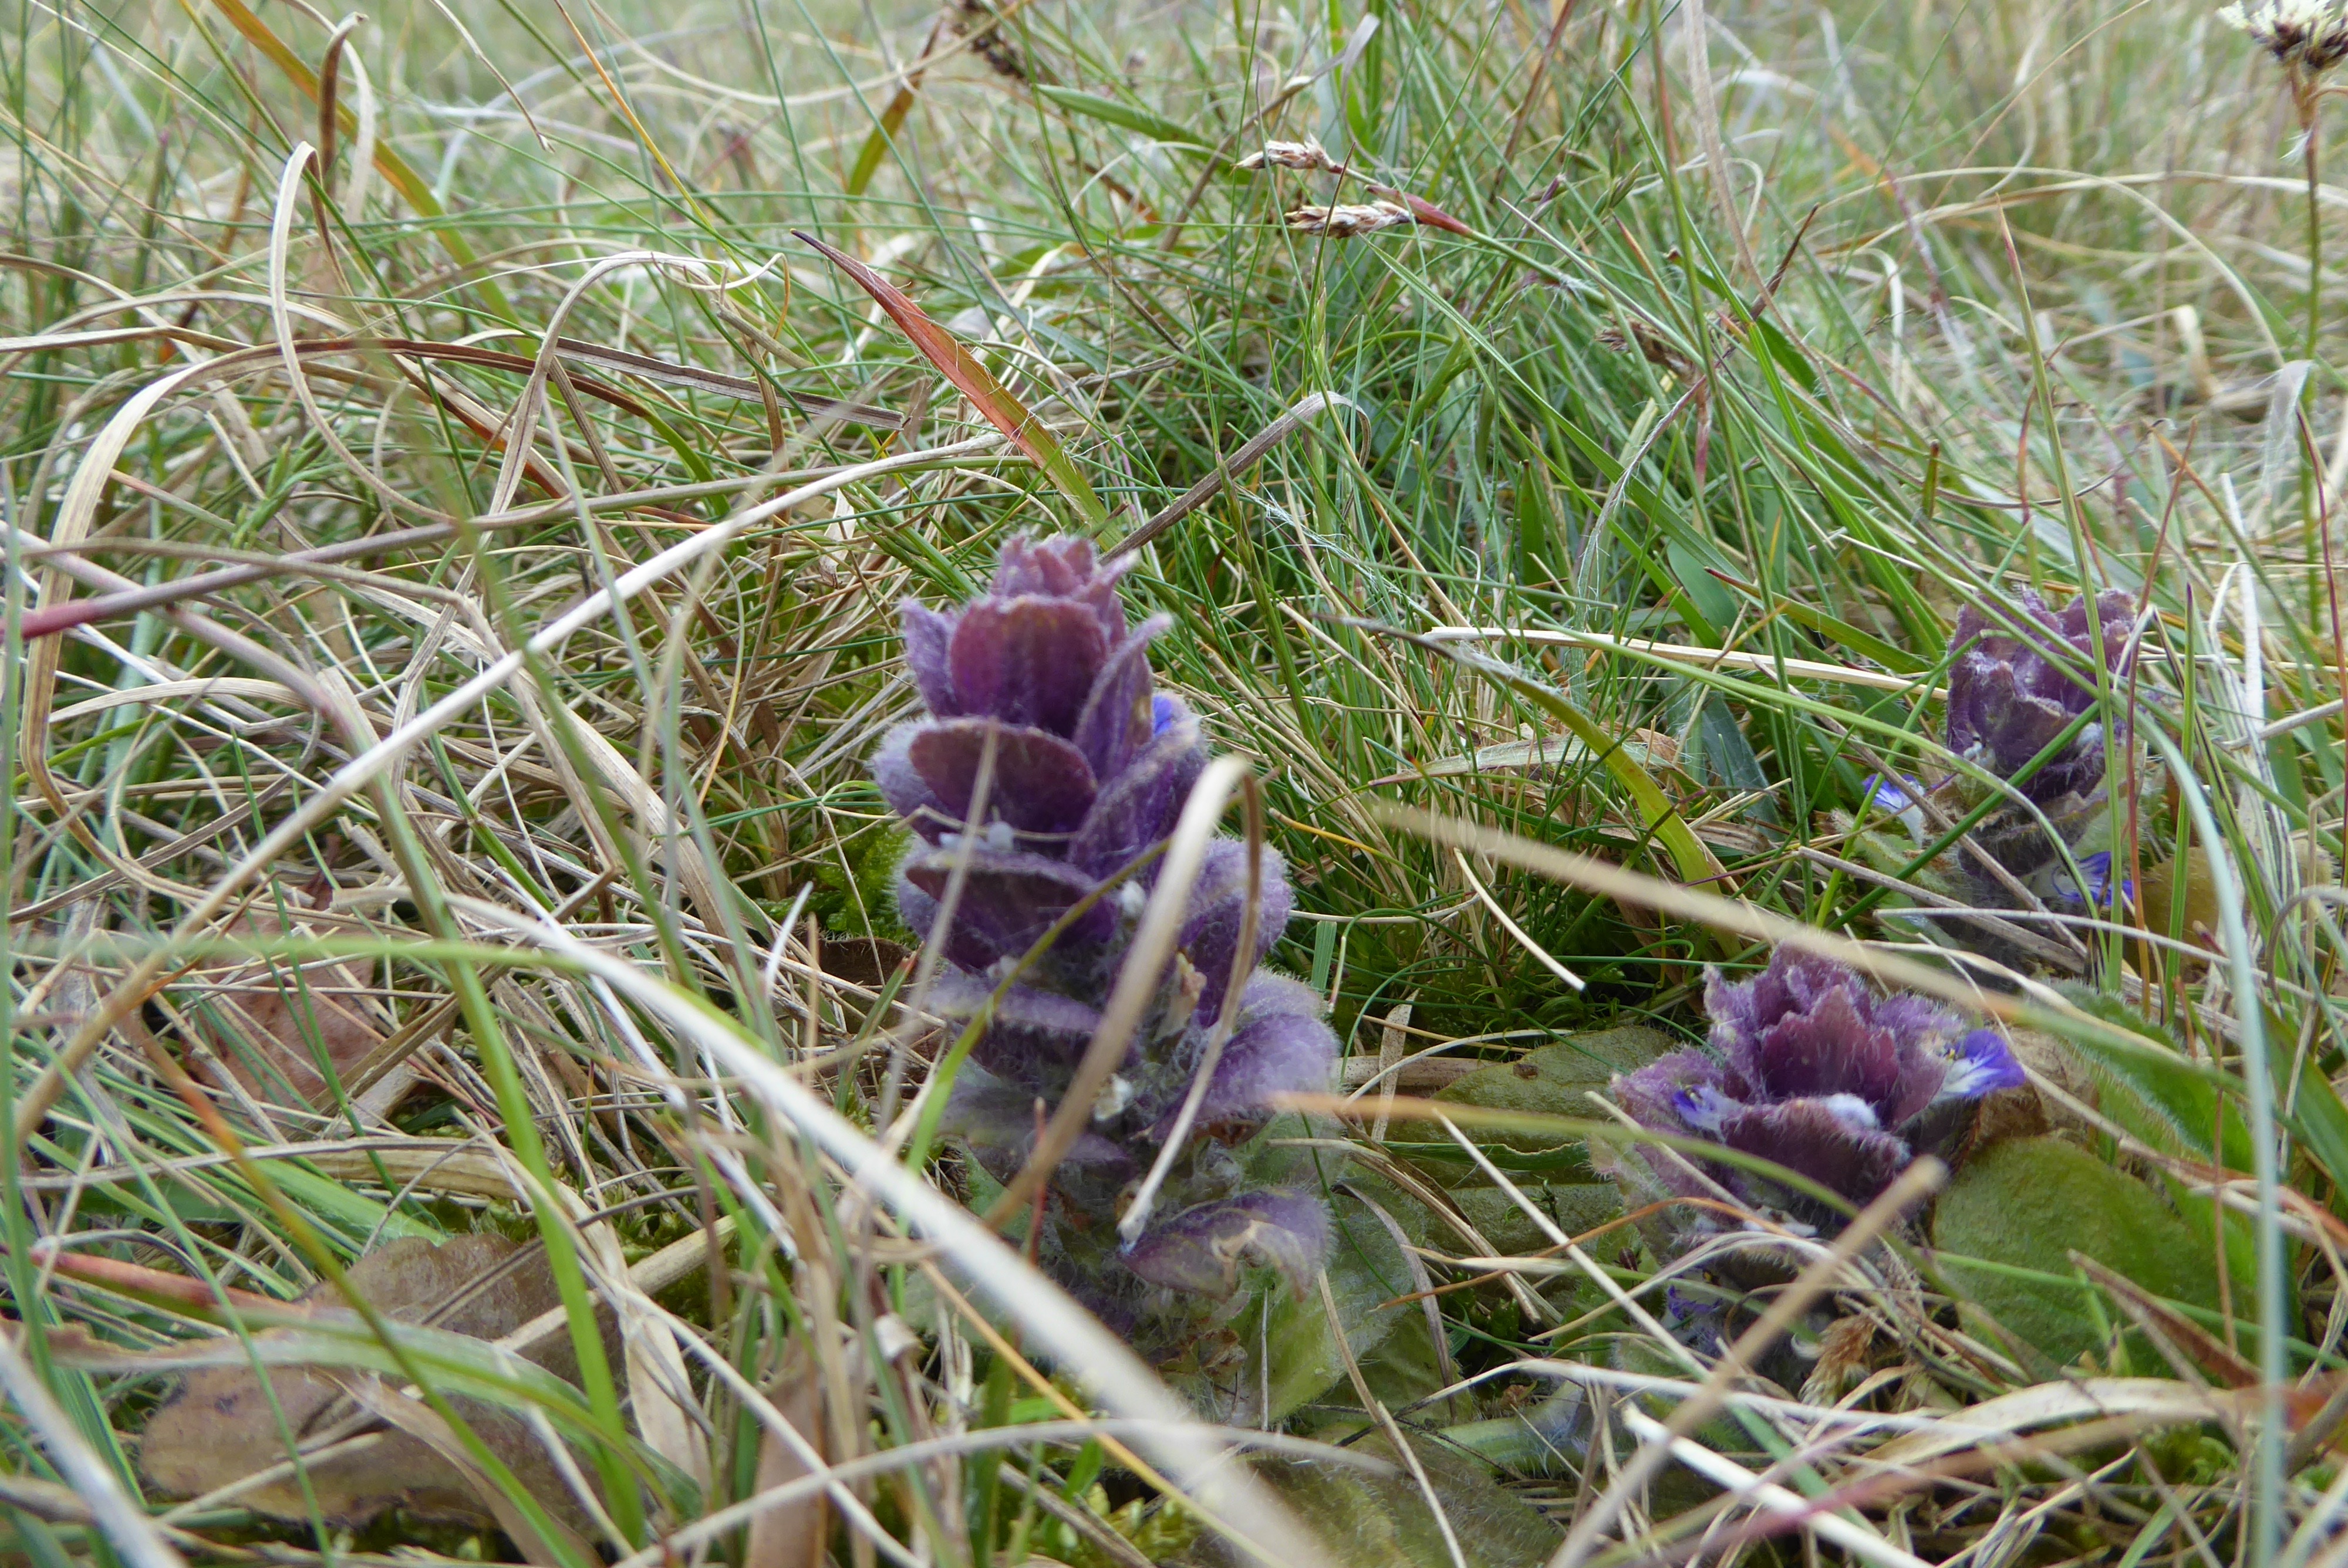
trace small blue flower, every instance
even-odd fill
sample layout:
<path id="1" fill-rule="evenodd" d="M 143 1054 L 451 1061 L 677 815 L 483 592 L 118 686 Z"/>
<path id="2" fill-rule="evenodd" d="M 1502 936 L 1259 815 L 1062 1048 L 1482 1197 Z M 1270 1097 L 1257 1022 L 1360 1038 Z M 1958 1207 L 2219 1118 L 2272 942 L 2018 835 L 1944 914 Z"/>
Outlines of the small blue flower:
<path id="1" fill-rule="evenodd" d="M 1898 821 L 1921 841 L 1926 826 L 1921 804 L 1921 797 L 1928 793 L 1914 777 L 1906 775 L 1892 777 L 1879 774 L 1870 774 L 1862 785 L 1873 808 L 1886 816 Z"/>
<path id="2" fill-rule="evenodd" d="M 2083 857 L 2078 863 L 2082 879 L 2075 881 L 2065 872 L 2057 871 L 2052 879 L 2056 900 L 2066 904 L 2082 905 L 2099 910 L 2116 907 L 2134 899 L 2135 892 L 2132 878 L 2121 878 L 2116 899 L 2112 878 L 2113 856 L 2107 850 Z"/>
<path id="3" fill-rule="evenodd" d="M 1720 1134 L 1724 1119 L 1737 1109 L 1737 1105 L 1716 1087 L 1699 1083 L 1681 1089 L 1673 1094 L 1672 1103 L 1681 1119 L 1691 1130 L 1716 1138 Z"/>
<path id="4" fill-rule="evenodd" d="M 1994 1091 L 2023 1087 L 2028 1079 L 2004 1039 L 1994 1030 L 1984 1029 L 1969 1032 L 1950 1048 L 1950 1065 L 1937 1098 L 1974 1100 Z"/>
<path id="5" fill-rule="evenodd" d="M 1917 780 L 1904 774 L 1895 781 L 1881 774 L 1870 774 L 1863 784 L 1876 807 L 1890 815 L 1898 815 L 1916 805 Z"/>

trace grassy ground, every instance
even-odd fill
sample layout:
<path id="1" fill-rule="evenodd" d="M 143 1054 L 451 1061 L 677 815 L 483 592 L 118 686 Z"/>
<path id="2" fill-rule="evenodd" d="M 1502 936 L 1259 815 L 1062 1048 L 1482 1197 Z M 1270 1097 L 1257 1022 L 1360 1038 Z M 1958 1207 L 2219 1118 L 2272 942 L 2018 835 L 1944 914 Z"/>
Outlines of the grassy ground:
<path id="1" fill-rule="evenodd" d="M 482 1231 L 543 1245 L 579 1390 L 547 1403 L 609 1470 L 649 1450 L 664 1527 L 716 1516 L 674 1550 L 774 1568 L 808 1560 L 809 1497 L 748 1536 L 717 1509 L 808 1471 L 779 1419 L 851 1469 L 828 1503 L 839 1561 L 1128 1561 L 1175 1547 L 1158 1489 L 1199 1442 L 904 1175 L 878 1211 L 839 1196 L 916 1087 L 932 1039 L 897 1008 L 891 826 L 863 759 L 911 708 L 892 607 L 965 597 L 1014 533 L 1075 527 L 1115 540 L 1220 474 L 1146 548 L 1131 596 L 1177 619 L 1157 658 L 1222 748 L 1255 760 L 1301 910 L 1274 961 L 1326 994 L 1350 1052 L 1509 1062 L 1568 1032 L 1632 1021 L 1697 1038 L 1702 966 L 1764 957 L 1768 932 L 1720 907 L 1652 908 L 1586 866 L 1557 880 L 1488 837 L 1457 851 L 1393 822 L 1406 802 L 1922 958 L 2034 1037 L 2056 1131 L 2155 1185 L 2219 1295 L 2199 1317 L 2056 1283 L 2110 1332 L 2043 1360 L 1983 1327 L 1957 1276 L 1874 1275 L 1875 1345 L 1789 1399 L 1857 1398 L 1875 1426 L 1752 1407 L 1701 1441 L 1838 1505 L 1835 1531 L 1737 1533 L 1746 1509 L 1643 1486 L 1600 1552 L 1977 1562 L 2332 1562 L 2348 1503 L 2327 1449 L 2340 1348 L 2337 1099 L 2343 636 L 2332 541 L 2348 449 L 2330 302 L 2348 297 L 2282 73 L 2192 4 L 1897 6 L 1162 6 L 395 5 L 352 26 L 298 4 L 6 4 L 0 489 L 9 526 L 6 1051 L 7 1516 L 27 1561 L 510 1553 L 561 1563 L 653 1539 L 623 1487 L 607 1521 L 532 1517 L 526 1443 L 407 1435 L 483 1476 L 440 1515 L 393 1460 L 353 1461 L 394 1514 L 317 1485 L 210 1495 L 283 1452 L 275 1411 L 221 1427 L 211 1468 L 174 1487 L 138 1457 L 179 1343 L 318 1286 L 395 1239 Z M 1896 909 L 1926 860 L 1853 838 L 1869 774 L 1944 770 L 1937 693 L 1959 608 L 2025 588 L 2118 588 L 2152 611 L 2133 710 L 2151 787 L 2115 837 L 2139 898 L 2116 920 L 2042 924 L 2026 985 L 1940 954 Z M 1529 1358 L 1693 1377 L 1638 1317 L 1564 1284 L 1531 1304 L 1447 1238 L 1431 1263 L 1455 1369 L 1493 1378 L 1444 1419 L 1490 1415 Z M 800 231 L 878 268 L 1056 431 L 1082 481 L 1056 481 L 1001 437 Z M 327 1358 L 376 1387 L 514 1377 L 353 1331 Z M 1563 1526 L 1630 1463 L 1626 1405 L 1601 1461 L 1512 1482 Z M 1378 195 L 1446 217 L 1338 240 L 1282 222 L 1295 207 Z M 43 612 L 244 562 L 257 569 L 41 637 Z M 1869 1444 L 2004 1397 L 1937 1453 L 1870 1466 Z M 1613 1230 L 1592 1267 L 1662 1308 L 1657 1257 Z M 1264 140 L 1312 136 L 1352 173 L 1238 170 Z M 634 1267 L 622 1351 L 599 1338 L 586 1280 Z M 1063 1380 L 1016 1384 L 1010 1333 Z M 470 1334 L 494 1338 L 530 1314 L 496 1299 Z M 1525 1256 L 1558 1250 L 1499 1201 Z M 1492 1194 L 1458 1159 L 1429 1180 Z M 1233 1530 L 1276 1530 L 1233 1491 Z M 1286 436 L 1234 455 L 1316 395 Z"/>

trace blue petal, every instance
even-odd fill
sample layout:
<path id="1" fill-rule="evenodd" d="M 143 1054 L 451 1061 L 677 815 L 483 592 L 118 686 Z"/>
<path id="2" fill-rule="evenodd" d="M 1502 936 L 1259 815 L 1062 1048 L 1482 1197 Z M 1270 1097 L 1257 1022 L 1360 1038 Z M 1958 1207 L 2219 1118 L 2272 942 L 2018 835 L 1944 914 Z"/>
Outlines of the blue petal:
<path id="1" fill-rule="evenodd" d="M 1994 1030 L 1984 1029 L 1969 1033 L 1951 1046 L 1951 1064 L 1940 1093 L 1942 1099 L 1977 1099 L 1994 1091 L 2021 1087 L 2027 1083 L 2027 1076 L 2003 1038 Z"/>
<path id="2" fill-rule="evenodd" d="M 2116 907 L 2112 878 L 2112 855 L 2106 850 L 2079 859 L 2080 878 L 2075 880 L 2060 868 L 2052 876 L 2053 890 L 2056 899 L 2067 904 L 2083 904 L 2096 911 Z M 2133 879 L 2121 880 L 2120 898 L 2133 898 Z"/>
<path id="3" fill-rule="evenodd" d="M 1692 1131 L 1716 1138 L 1720 1132 L 1724 1118 L 1736 1108 L 1736 1103 L 1716 1088 L 1707 1084 L 1695 1084 L 1680 1090 L 1672 1097 L 1673 1107 L 1684 1123 Z"/>
<path id="4" fill-rule="evenodd" d="M 1904 775 L 1896 782 L 1880 774 L 1869 774 L 1862 785 L 1869 793 L 1876 808 L 1895 815 L 1911 808 L 1916 803 L 1912 793 L 1915 788 L 1916 781 Z"/>

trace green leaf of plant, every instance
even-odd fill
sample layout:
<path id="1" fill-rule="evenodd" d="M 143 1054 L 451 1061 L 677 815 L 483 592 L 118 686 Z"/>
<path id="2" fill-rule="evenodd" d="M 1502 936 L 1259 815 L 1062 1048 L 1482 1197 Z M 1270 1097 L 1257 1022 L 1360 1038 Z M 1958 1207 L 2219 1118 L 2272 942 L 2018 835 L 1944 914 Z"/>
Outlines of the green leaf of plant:
<path id="1" fill-rule="evenodd" d="M 1670 1042 L 1657 1031 L 1633 1026 L 1586 1034 L 1533 1050 L 1514 1061 L 1496 1063 L 1477 1069 L 1433 1095 L 1438 1102 L 1568 1117 L 1588 1116 L 1592 1111 L 1586 1094 L 1604 1090 L 1616 1073 L 1635 1071 L 1670 1050 Z M 1496 1141 L 1520 1153 L 1556 1147 L 1562 1141 L 1555 1135 L 1529 1131 L 1499 1132 Z"/>
<path id="2" fill-rule="evenodd" d="M 865 140 L 843 189 L 849 196 L 861 195 L 868 187 L 888 149 L 901 128 L 916 97 L 917 85 L 911 80 L 899 89 L 883 111 L 879 124 Z"/>
<path id="3" fill-rule="evenodd" d="M 1292 1460 L 1265 1461 L 1258 1472 L 1303 1518 L 1331 1563 L 1345 1568 L 1387 1568 L 1394 1564 L 1449 1564 L 1454 1541 L 1468 1568 L 1521 1568 L 1544 1562 L 1559 1544 L 1560 1530 L 1529 1504 L 1498 1483 L 1480 1462 L 1439 1440 L 1414 1440 L 1413 1453 L 1450 1527 L 1448 1541 L 1416 1479 L 1380 1435 L 1355 1445 L 1356 1451 L 1386 1460 L 1380 1471 Z"/>
<path id="4" fill-rule="evenodd" d="M 1552 1245 L 1545 1229 L 1508 1193 L 1496 1186 L 1467 1186 L 1449 1189 L 1447 1195 L 1463 1215 L 1494 1247 L 1498 1256 L 1537 1253 Z M 1613 1183 L 1587 1180 L 1552 1184 L 1515 1182 L 1516 1188 L 1566 1235 L 1579 1236 L 1621 1216 L 1624 1209 L 1620 1189 Z"/>
<path id="5" fill-rule="evenodd" d="M 1036 96 L 1070 115 L 1102 121 L 1147 137 L 1158 142 L 1200 154 L 1212 155 L 1215 139 L 1144 108 L 1103 97 L 1056 86 L 1040 85 L 1035 87 Z"/>
<path id="6" fill-rule="evenodd" d="M 1356 1359 L 1369 1358 L 1416 1307 L 1378 1308 L 1412 1289 L 1410 1270 L 1389 1231 L 1358 1202 L 1339 1194 L 1333 1206 L 1334 1244 L 1326 1267 L 1333 1295 Z M 1332 1335 L 1317 1288 L 1299 1296 L 1277 1287 L 1262 1298 L 1262 1309 L 1270 1313 L 1262 1341 L 1270 1346 L 1268 1420 L 1278 1421 L 1324 1392 L 1345 1375 L 1344 1360 Z"/>
<path id="7" fill-rule="evenodd" d="M 2077 1276 L 2069 1255 L 2080 1252 L 2164 1299 L 2213 1311 L 2219 1304 L 2211 1235 L 2198 1233 L 2172 1212 L 2157 1192 L 2076 1145 L 2048 1136 L 2000 1143 L 1973 1156 L 1938 1201 L 1932 1239 L 1950 1288 L 1982 1309 L 2015 1337 L 2060 1365 L 2102 1344 L 2097 1292 Z M 2106 1322 L 2117 1316 L 2102 1308 Z"/>
<path id="8" fill-rule="evenodd" d="M 2222 1136 L 2213 1148 L 2212 1137 L 2219 1128 L 2219 1088 L 2194 1071 L 2188 1060 L 2176 1051 L 2172 1041 L 2149 1029 L 2143 1019 L 2117 1000 L 2082 985 L 2062 986 L 2065 998 L 2096 1017 L 2150 1042 L 2159 1050 L 2125 1054 L 2102 1049 L 2094 1039 L 2065 1041 L 2061 1048 L 2097 1082 L 2099 1108 L 2135 1135 L 2164 1152 L 2248 1172 L 2252 1156 L 2247 1131 L 2240 1117 L 2240 1096 L 2230 1094 Z"/>

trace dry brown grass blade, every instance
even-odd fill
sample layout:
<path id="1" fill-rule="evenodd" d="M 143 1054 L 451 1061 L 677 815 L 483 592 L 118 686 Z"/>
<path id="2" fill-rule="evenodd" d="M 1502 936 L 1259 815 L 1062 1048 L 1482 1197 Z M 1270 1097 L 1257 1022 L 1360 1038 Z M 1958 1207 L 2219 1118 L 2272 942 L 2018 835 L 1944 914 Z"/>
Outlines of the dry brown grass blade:
<path id="1" fill-rule="evenodd" d="M 1231 482 L 1234 476 L 1246 470 L 1309 420 L 1332 405 L 1351 409 L 1356 406 L 1350 399 L 1334 393 L 1313 393 L 1304 395 L 1248 441 L 1226 462 L 1219 463 L 1214 472 L 1198 481 L 1185 493 L 1122 538 L 1107 553 L 1109 559 L 1143 548 L 1185 517 L 1210 500 Z"/>
<path id="2" fill-rule="evenodd" d="M 2013 1442 L 2024 1433 L 2045 1428 L 2110 1418 L 2184 1423 L 2229 1419 L 2250 1408 L 2241 1399 L 2164 1378 L 2090 1378 L 2070 1382 L 2040 1384 L 2011 1392 L 1952 1414 L 1931 1430 L 1899 1437 L 1869 1455 L 1872 1465 L 1887 1467 L 1913 1466 L 1980 1448 Z"/>
<path id="3" fill-rule="evenodd" d="M 750 1526 L 742 1568 L 820 1568 L 828 1526 L 825 1499 L 819 1491 L 802 1501 L 760 1512 Z M 811 1357 L 796 1341 L 782 1356 L 768 1392 L 779 1415 L 821 1455 L 825 1447 L 821 1384 Z M 772 1431 L 762 1435 L 754 1492 L 766 1492 L 811 1473 L 808 1465 Z"/>

